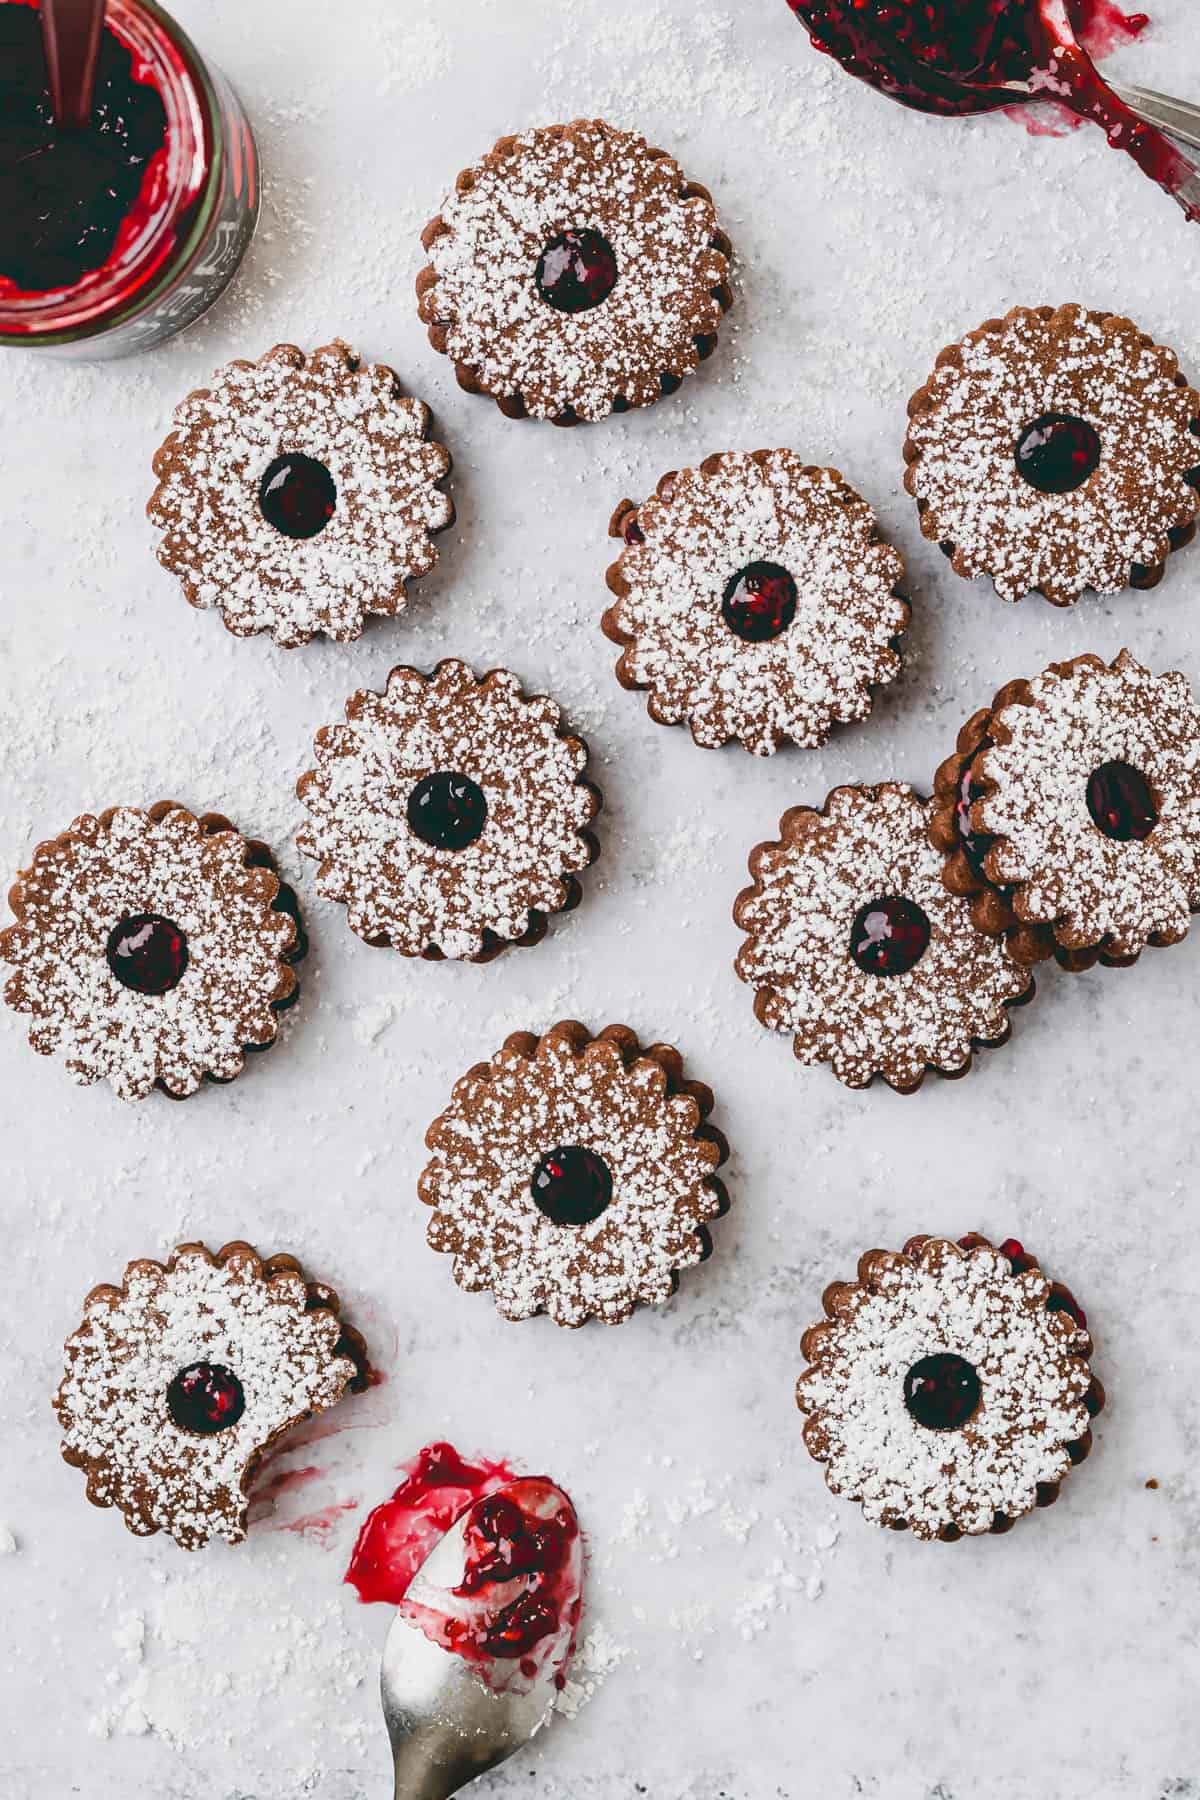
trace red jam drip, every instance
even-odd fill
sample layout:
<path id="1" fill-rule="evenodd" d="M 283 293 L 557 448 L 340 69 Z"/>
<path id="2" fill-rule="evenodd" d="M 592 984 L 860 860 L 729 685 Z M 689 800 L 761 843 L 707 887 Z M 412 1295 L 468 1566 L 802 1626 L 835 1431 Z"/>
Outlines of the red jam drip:
<path id="1" fill-rule="evenodd" d="M 735 574 L 725 588 L 722 603 L 722 615 L 727 626 L 740 638 L 747 642 L 758 643 L 769 641 L 781 635 L 793 621 L 797 604 L 797 591 L 794 579 L 786 569 L 770 561 L 756 561 Z"/>
<path id="2" fill-rule="evenodd" d="M 293 539 L 304 540 L 320 534 L 332 517 L 336 506 L 337 490 L 329 471 L 324 464 L 301 453 L 289 453 L 275 458 L 267 468 L 260 482 L 259 503 L 264 518 L 279 532 Z"/>
<path id="3" fill-rule="evenodd" d="M 562 1226 L 583 1226 L 601 1216 L 611 1202 L 613 1189 L 611 1173 L 603 1159 L 593 1151 L 579 1146 L 560 1146 L 543 1157 L 536 1167 L 531 1180 L 531 1192 L 537 1208 L 553 1223 Z"/>
<path id="4" fill-rule="evenodd" d="M 1096 469 L 1101 459 L 1102 447 L 1099 435 L 1093 426 L 1081 418 L 1061 413 L 1046 413 L 1026 426 L 1016 444 L 1014 453 L 1018 471 L 1026 482 L 1040 492 L 1055 495 L 1068 493 L 1080 487 Z"/>
<path id="5" fill-rule="evenodd" d="M 181 1370 L 170 1383 L 166 1397 L 168 1409 L 174 1422 L 183 1430 L 207 1436 L 234 1426 L 242 1416 L 245 1406 L 243 1389 L 236 1375 L 223 1365 L 200 1362 Z"/>
<path id="6" fill-rule="evenodd" d="M 147 913 L 126 917 L 113 928 L 106 945 L 106 960 L 115 978 L 128 989 L 147 996 L 162 996 L 178 985 L 188 966 L 188 949 L 185 935 L 176 924 L 160 915 Z"/>
<path id="7" fill-rule="evenodd" d="M 478 839 L 484 828 L 488 810 L 485 794 L 471 778 L 458 772 L 436 771 L 422 778 L 414 787 L 407 802 L 407 819 L 410 827 L 421 840 L 432 847 L 457 851 L 465 848 Z"/>
<path id="8" fill-rule="evenodd" d="M 535 280 L 539 294 L 554 310 L 568 314 L 576 314 L 590 310 L 601 304 L 612 291 L 619 276 L 615 251 L 602 234 L 590 228 L 565 231 L 550 241 L 539 257 L 535 273 Z"/>
<path id="9" fill-rule="evenodd" d="M 1117 760 L 1100 765 L 1089 777 L 1086 793 L 1088 811 L 1096 827 L 1106 837 L 1119 842 L 1142 841 L 1149 837 L 1158 822 L 1158 814 L 1151 787 L 1141 771 L 1125 762 Z"/>
<path id="10" fill-rule="evenodd" d="M 155 87 L 134 79 L 132 53 L 107 27 L 102 30 L 91 124 L 86 131 L 60 133 L 54 124 L 38 11 L 26 4 L 1 4 L 0 9 L 0 277 L 24 292 L 40 293 L 69 288 L 108 262 L 124 222 L 135 208 L 150 164 L 166 142 L 167 120 L 163 99 Z"/>
<path id="11" fill-rule="evenodd" d="M 514 1479 L 514 1472 L 505 1462 L 467 1461 L 450 1445 L 440 1441 L 424 1448 L 401 1469 L 404 1477 L 389 1500 L 374 1508 L 360 1529 L 345 1577 L 364 1603 L 401 1604 L 415 1575 L 438 1540 L 474 1502 Z"/>
<path id="12" fill-rule="evenodd" d="M 931 928 L 928 918 L 919 905 L 903 897 L 890 896 L 873 900 L 859 910 L 851 930 L 850 953 L 857 966 L 865 973 L 881 976 L 891 976 L 908 972 L 919 960 L 930 942 Z"/>
<path id="13" fill-rule="evenodd" d="M 926 1429 L 944 1431 L 960 1429 L 973 1417 L 980 1404 L 982 1389 L 977 1371 L 971 1363 L 954 1353 L 938 1353 L 921 1359 L 910 1368 L 904 1378 L 904 1399 L 907 1410 L 917 1423 Z"/>

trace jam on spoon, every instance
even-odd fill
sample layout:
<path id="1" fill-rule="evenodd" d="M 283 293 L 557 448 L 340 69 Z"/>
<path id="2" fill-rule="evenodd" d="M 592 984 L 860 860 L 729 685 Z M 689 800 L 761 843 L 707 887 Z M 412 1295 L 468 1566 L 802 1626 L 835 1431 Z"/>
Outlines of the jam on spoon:
<path id="1" fill-rule="evenodd" d="M 818 48 L 831 54 L 851 73 L 904 105 L 944 115 L 963 115 L 1029 101 L 1053 101 L 1102 128 L 1113 146 L 1124 150 L 1195 219 L 1200 219 L 1200 172 L 1162 132 L 1140 119 L 1099 76 L 1087 45 L 1102 55 L 1117 35 L 1136 36 L 1148 22 L 1144 14 L 1122 14 L 1111 0 L 788 0 Z"/>

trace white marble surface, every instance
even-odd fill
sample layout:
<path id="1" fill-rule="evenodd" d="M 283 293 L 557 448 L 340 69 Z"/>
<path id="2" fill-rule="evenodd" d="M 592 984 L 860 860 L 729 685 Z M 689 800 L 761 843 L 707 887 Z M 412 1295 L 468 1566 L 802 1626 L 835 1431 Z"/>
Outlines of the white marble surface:
<path id="1" fill-rule="evenodd" d="M 231 1088 L 128 1108 L 28 1051 L 21 1020 L 0 1016 L 0 1164 L 5 1222 L 0 1517 L 18 1546 L 0 1560 L 3 1799 L 366 1800 L 390 1791 L 373 1681 L 387 1619 L 338 1584 L 360 1512 L 346 1511 L 325 1539 L 278 1528 L 325 1504 L 382 1498 L 398 1461 L 435 1435 L 548 1470 L 572 1491 L 590 1531 L 594 1698 L 487 1786 L 506 1800 L 843 1800 L 1177 1800 L 1200 1791 L 1197 1683 L 1200 1394 L 1194 1180 L 1200 941 L 1148 957 L 1134 971 L 1048 979 L 1011 1043 L 962 1084 L 852 1095 L 757 1028 L 731 966 L 745 854 L 789 805 L 847 779 L 929 779 L 961 721 L 1005 679 L 1090 647 L 1200 674 L 1200 548 L 1177 557 L 1161 590 L 1057 612 L 1034 599 L 1015 610 L 958 581 L 920 532 L 900 485 L 904 403 L 942 344 L 1013 303 L 1071 299 L 1128 312 L 1200 370 L 1200 234 L 1094 133 L 1035 138 L 1002 117 L 962 127 L 903 114 L 814 58 L 780 0 L 739 5 L 393 0 L 179 0 L 185 23 L 243 91 L 270 165 L 265 224 L 235 292 L 184 340 L 134 364 L 71 370 L 9 353 L 0 366 L 4 443 L 0 509 L 0 864 L 10 869 L 81 809 L 169 796 L 226 813 L 276 844 L 308 907 L 314 948 L 286 1041 Z M 459 391 L 414 317 L 417 234 L 454 174 L 503 131 L 584 111 L 642 127 L 712 188 L 740 254 L 738 307 L 708 368 L 651 413 L 569 433 L 513 423 Z M 425 1129 L 458 1074 L 513 1030 L 571 1015 L 674 1039 L 718 1092 L 735 1204 L 712 1259 L 665 1309 L 610 1332 L 507 1325 L 426 1249 L 414 1187 Z M 1112 1404 L 1058 1507 L 1003 1538 L 932 1548 L 873 1530 L 825 1493 L 791 1398 L 801 1331 L 861 1249 L 924 1229 L 1019 1234 L 1076 1287 L 1091 1313 Z M 871 498 L 908 561 L 916 611 L 905 676 L 868 722 L 819 754 L 702 753 L 617 687 L 599 626 L 612 503 L 716 449 L 782 443 L 839 466 Z M 453 653 L 510 666 L 559 697 L 592 741 L 610 806 L 586 902 L 539 947 L 483 968 L 414 965 L 359 944 L 289 847 L 312 732 L 394 663 Z M 414 615 L 347 648 L 239 642 L 181 602 L 142 517 L 150 460 L 174 401 L 230 356 L 340 332 L 432 402 L 455 461 L 459 521 Z M 292 1249 L 339 1287 L 391 1378 L 294 1463 L 321 1469 L 239 1548 L 189 1557 L 85 1505 L 81 1477 L 61 1464 L 49 1399 L 83 1293 L 131 1259 L 194 1236 Z M 1200 38 L 1189 0 L 1157 0 L 1155 32 L 1115 65 L 1148 82 L 1200 94 Z"/>

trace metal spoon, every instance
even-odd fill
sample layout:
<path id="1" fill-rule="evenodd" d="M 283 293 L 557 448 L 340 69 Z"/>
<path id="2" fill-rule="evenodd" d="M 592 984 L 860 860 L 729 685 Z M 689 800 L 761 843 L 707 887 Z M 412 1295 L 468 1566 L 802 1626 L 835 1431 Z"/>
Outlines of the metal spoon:
<path id="1" fill-rule="evenodd" d="M 106 8 L 106 0 L 43 0 L 41 11 L 42 31 L 54 118 L 59 130 L 85 130 L 91 120 L 100 39 Z"/>
<path id="2" fill-rule="evenodd" d="M 397 1612 L 385 1644 L 381 1668 L 381 1698 L 395 1766 L 395 1800 L 450 1800 L 461 1788 L 515 1754 L 546 1724 L 556 1696 L 555 1666 L 546 1668 L 528 1693 L 495 1693 L 462 1657 L 435 1643 Z M 421 1568 L 415 1582 L 452 1590 L 462 1578 L 465 1557 L 464 1534 L 466 1513 L 439 1540 Z"/>

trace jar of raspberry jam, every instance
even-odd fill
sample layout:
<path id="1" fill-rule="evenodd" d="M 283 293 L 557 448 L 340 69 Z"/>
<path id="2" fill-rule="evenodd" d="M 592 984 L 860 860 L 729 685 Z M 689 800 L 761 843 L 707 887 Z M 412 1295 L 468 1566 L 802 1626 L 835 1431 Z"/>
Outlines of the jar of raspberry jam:
<path id="1" fill-rule="evenodd" d="M 179 26 L 152 0 L 108 0 L 90 128 L 61 134 L 54 125 L 36 0 L 0 0 L 0 346 L 50 349 L 88 359 L 122 355 L 154 346 L 200 317 L 233 277 L 253 234 L 259 207 L 259 165 L 253 133 L 237 98 L 220 73 L 204 63 Z"/>

